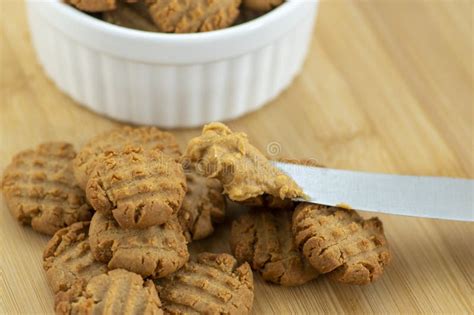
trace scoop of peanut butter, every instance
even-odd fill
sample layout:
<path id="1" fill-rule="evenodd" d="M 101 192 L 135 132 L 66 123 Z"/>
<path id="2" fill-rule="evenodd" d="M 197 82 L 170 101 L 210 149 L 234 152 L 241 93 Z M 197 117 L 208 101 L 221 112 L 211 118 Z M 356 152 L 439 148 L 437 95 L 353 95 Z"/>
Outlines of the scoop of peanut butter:
<path id="1" fill-rule="evenodd" d="M 203 128 L 202 135 L 195 138 L 190 141 L 186 150 L 185 157 L 197 165 L 198 171 L 206 176 L 219 179 L 223 183 L 224 193 L 233 201 L 244 201 L 265 194 L 271 195 L 281 199 L 303 197 L 303 190 L 288 176 L 272 165 L 266 157 L 256 148 L 250 144 L 245 133 L 233 132 L 222 123 L 211 123 Z"/>
<path id="2" fill-rule="evenodd" d="M 210 31 L 219 29 L 231 26 L 238 16 L 241 0 L 162 0 L 146 0 L 149 10 L 150 15 L 158 28 L 160 32 L 181 33 L 186 33 Z"/>

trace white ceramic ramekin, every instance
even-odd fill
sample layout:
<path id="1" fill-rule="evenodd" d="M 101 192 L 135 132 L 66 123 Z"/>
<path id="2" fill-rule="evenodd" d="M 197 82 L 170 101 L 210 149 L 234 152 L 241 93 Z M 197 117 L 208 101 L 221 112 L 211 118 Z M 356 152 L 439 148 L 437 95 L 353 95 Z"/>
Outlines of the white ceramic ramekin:
<path id="1" fill-rule="evenodd" d="M 79 103 L 95 111 L 116 119 L 141 124 L 151 124 L 169 128 L 198 126 L 211 121 L 221 121 L 235 118 L 260 107 L 276 96 L 289 85 L 303 64 L 310 41 L 318 4 L 317 0 L 291 0 L 261 17 L 246 23 L 226 29 L 212 32 L 191 34 L 166 34 L 145 32 L 125 28 L 106 23 L 80 12 L 58 0 L 27 0 L 28 14 L 33 43 L 39 59 L 47 74 L 59 88 Z"/>

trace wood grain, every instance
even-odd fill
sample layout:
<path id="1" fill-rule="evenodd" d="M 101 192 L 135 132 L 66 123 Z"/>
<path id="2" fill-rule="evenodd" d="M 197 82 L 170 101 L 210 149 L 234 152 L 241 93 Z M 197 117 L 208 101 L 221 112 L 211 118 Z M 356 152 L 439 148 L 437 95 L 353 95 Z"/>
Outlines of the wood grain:
<path id="1" fill-rule="evenodd" d="M 265 152 L 268 143 L 277 142 L 281 148 L 280 157 L 314 157 L 329 167 L 390 173 L 474 177 L 473 34 L 473 2 L 457 0 L 432 0 L 423 1 L 323 1 L 310 53 L 303 72 L 279 98 L 261 110 L 229 123 L 232 128 L 247 132 L 254 143 Z M 473 313 L 474 237 L 473 224 L 391 216 L 381 216 L 395 256 L 393 262 L 382 279 L 371 286 L 357 287 L 334 284 L 323 278 L 303 286 L 289 289 L 266 284 L 257 276 L 254 314 L 365 313 Z M 6 0 L 0 2 L 0 169 L 3 170 L 16 152 L 47 140 L 67 140 L 79 146 L 90 137 L 118 124 L 83 109 L 62 93 L 46 78 L 36 60 L 29 38 L 23 2 Z M 9 214 L 4 201 L 0 199 L 0 272 L 1 276 L 0 313 L 53 313 L 53 297 L 47 285 L 41 262 L 42 250 L 48 238 L 16 223 Z M 217 232 L 218 236 L 195 245 L 196 249 L 228 250 L 225 225 Z M 199 130 L 174 130 L 183 147 L 189 138 L 198 134 Z"/>

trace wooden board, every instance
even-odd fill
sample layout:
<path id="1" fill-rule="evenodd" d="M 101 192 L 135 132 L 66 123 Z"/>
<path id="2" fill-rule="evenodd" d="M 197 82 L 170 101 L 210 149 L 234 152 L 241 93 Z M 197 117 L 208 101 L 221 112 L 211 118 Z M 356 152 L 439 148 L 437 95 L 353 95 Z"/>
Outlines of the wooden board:
<path id="1" fill-rule="evenodd" d="M 269 144 L 276 143 L 279 148 L 278 156 L 295 157 L 315 157 L 329 167 L 390 173 L 474 177 L 473 152 L 473 4 L 469 1 L 323 1 L 310 53 L 303 72 L 279 98 L 261 110 L 229 123 L 232 128 L 247 132 L 254 143 L 264 152 Z M 394 260 L 381 280 L 370 286 L 357 287 L 334 284 L 323 277 L 309 284 L 291 289 L 266 284 L 256 275 L 254 314 L 364 313 L 425 312 L 473 313 L 474 238 L 473 224 L 391 216 L 382 216 L 388 238 L 394 253 Z M 31 46 L 22 1 L 0 1 L 0 44 L 0 170 L 4 169 L 15 152 L 49 140 L 67 140 L 79 146 L 96 133 L 117 126 L 116 122 L 98 116 L 79 106 L 56 89 L 39 67 Z M 48 287 L 41 265 L 42 250 L 48 238 L 15 223 L 0 198 L 0 272 L 1 276 L 0 313 L 52 313 L 53 297 Z M 226 239 L 213 238 L 199 245 L 202 249 L 228 250 Z M 182 146 L 200 130 L 175 130 Z M 217 232 L 225 237 L 226 227 Z"/>

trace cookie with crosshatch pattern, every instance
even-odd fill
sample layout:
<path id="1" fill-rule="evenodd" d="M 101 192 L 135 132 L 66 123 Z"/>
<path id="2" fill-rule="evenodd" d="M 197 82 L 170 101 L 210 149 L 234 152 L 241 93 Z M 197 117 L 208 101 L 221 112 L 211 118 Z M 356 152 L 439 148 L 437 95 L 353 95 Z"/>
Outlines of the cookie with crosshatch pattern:
<path id="1" fill-rule="evenodd" d="M 128 314 L 132 315 L 153 314 L 163 314 L 160 300 L 157 294 L 155 286 L 151 280 L 143 280 L 140 275 L 121 269 L 116 269 L 92 278 L 87 282 L 79 282 L 67 291 L 62 291 L 57 294 L 55 300 L 55 306 L 56 314 Z"/>
<path id="2" fill-rule="evenodd" d="M 293 208 L 279 209 L 254 208 L 250 212 L 243 215 L 233 221 L 231 230 L 230 245 L 233 253 L 239 261 L 246 261 L 251 265 L 253 269 L 259 271 L 263 279 L 274 283 L 289 286 L 301 285 L 318 277 L 319 272 L 310 265 L 306 258 L 302 256 L 298 249 L 295 245 L 291 228 L 292 212 Z"/>
<path id="3" fill-rule="evenodd" d="M 90 176 L 95 167 L 96 161 L 99 158 L 105 153 L 111 151 L 118 151 L 130 146 L 143 148 L 145 150 L 152 150 L 156 149 L 160 150 L 174 158 L 178 159 L 181 154 L 175 137 L 171 133 L 163 131 L 155 127 L 132 127 L 126 126 L 124 127 L 116 128 L 102 133 L 96 136 L 83 146 L 74 160 L 73 164 L 74 174 L 80 186 L 85 189 Z"/>
<path id="4" fill-rule="evenodd" d="M 322 273 L 328 273 L 333 280 L 344 283 L 361 285 L 370 283 L 380 277 L 391 260 L 391 254 L 384 234 L 382 222 L 377 218 L 365 220 L 354 210 L 306 203 L 302 203 L 296 207 L 293 217 L 293 232 L 296 244 L 304 255 L 315 269 Z"/>
<path id="5" fill-rule="evenodd" d="M 151 17 L 159 31 L 171 33 L 189 33 L 210 31 L 220 29 L 231 26 L 237 18 L 239 14 L 239 7 L 242 0 L 221 0 L 217 1 L 201 0 L 161 1 L 163 0 L 145 0 Z"/>
<path id="6" fill-rule="evenodd" d="M 70 289 L 77 281 L 88 281 L 93 277 L 107 272 L 107 266 L 103 263 L 96 261 L 91 252 L 89 242 L 89 222 L 79 222 L 71 225 L 56 232 L 47 245 L 43 254 L 43 265 L 49 284 L 54 292 L 64 291 Z"/>
<path id="7" fill-rule="evenodd" d="M 172 217 L 169 221 L 161 225 L 157 225 L 144 229 L 122 229 L 112 217 L 97 211 L 92 218 L 90 230 L 90 242 L 91 250 L 95 259 L 107 264 L 110 269 L 125 269 L 139 274 L 145 277 L 150 277 L 154 278 L 163 277 L 177 270 L 181 267 L 188 261 L 189 257 L 186 240 L 176 217 Z"/>
<path id="8" fill-rule="evenodd" d="M 79 221 L 86 221 L 90 219 L 92 212 L 86 201 L 85 195 L 78 185 L 73 174 L 72 161 L 77 154 L 71 144 L 63 142 L 49 142 L 41 144 L 34 149 L 25 150 L 14 156 L 11 163 L 5 169 L 2 182 L 2 189 L 7 206 L 15 218 L 20 222 L 26 225 L 31 225 L 34 230 L 46 234 L 51 235 L 60 229 Z"/>
<path id="9" fill-rule="evenodd" d="M 128 147 L 118 151 L 109 151 L 99 158 L 88 182 L 86 189 L 86 195 L 89 202 L 96 211 L 108 214 L 112 214 L 122 228 L 147 228 L 151 226 L 162 224 L 170 220 L 172 216 L 176 214 L 181 205 L 186 192 L 186 181 L 183 169 L 180 163 L 176 162 L 172 157 L 160 150 L 146 150 L 140 147 Z"/>
<path id="10" fill-rule="evenodd" d="M 247 262 L 239 265 L 234 257 L 228 254 L 201 253 L 194 257 L 178 271 L 165 278 L 155 280 L 156 285 L 165 313 L 174 314 L 249 314 L 252 308 L 254 293 L 253 275 L 250 267 Z"/>

